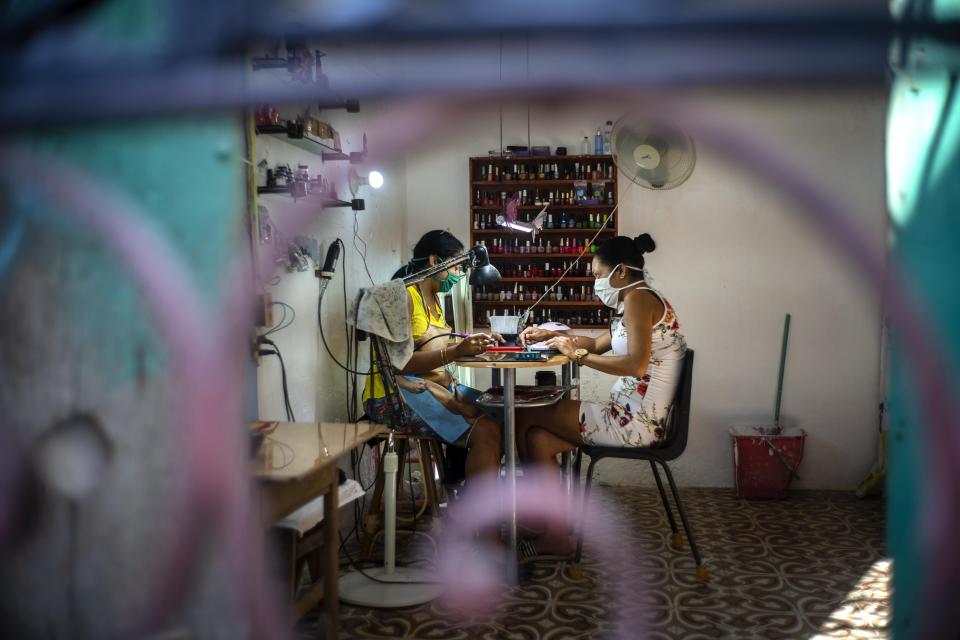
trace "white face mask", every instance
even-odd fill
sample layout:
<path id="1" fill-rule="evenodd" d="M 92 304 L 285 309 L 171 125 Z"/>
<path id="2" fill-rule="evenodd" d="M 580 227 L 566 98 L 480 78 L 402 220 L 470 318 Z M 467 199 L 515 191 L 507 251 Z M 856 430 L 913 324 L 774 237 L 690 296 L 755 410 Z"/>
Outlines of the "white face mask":
<path id="1" fill-rule="evenodd" d="M 604 305 L 614 309 L 618 308 L 620 291 L 639 285 L 643 280 L 617 288 L 610 285 L 610 276 L 596 278 L 594 285 L 594 293 Z M 609 271 L 611 275 L 621 266 L 638 271 L 643 271 L 641 269 L 627 265 L 621 265 L 619 264 Z"/>

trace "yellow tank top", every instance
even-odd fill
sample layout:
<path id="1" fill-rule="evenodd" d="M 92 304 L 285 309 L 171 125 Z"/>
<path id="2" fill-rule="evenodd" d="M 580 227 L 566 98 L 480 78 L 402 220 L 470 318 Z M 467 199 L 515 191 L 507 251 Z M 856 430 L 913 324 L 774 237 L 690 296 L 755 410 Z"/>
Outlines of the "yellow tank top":
<path id="1" fill-rule="evenodd" d="M 446 323 L 443 313 L 442 307 L 428 306 L 424 303 L 424 299 L 415 285 L 407 286 L 407 291 L 412 303 L 412 316 L 411 321 L 413 339 L 415 343 L 426 333 L 431 324 L 449 331 L 453 329 Z M 364 402 L 371 398 L 378 399 L 386 396 L 382 378 L 374 367 L 372 373 L 367 376 L 363 397 Z"/>

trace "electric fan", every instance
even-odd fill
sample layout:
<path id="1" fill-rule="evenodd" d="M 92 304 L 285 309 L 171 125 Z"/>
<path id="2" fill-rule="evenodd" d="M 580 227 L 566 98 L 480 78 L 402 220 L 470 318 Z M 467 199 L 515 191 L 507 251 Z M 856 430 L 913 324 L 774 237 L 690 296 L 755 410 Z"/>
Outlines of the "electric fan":
<path id="1" fill-rule="evenodd" d="M 689 178 L 694 168 L 696 154 L 692 138 L 673 122 L 631 113 L 620 118 L 612 130 L 612 152 L 614 161 L 619 170 L 633 182 L 644 187 L 658 190 L 675 188 Z"/>

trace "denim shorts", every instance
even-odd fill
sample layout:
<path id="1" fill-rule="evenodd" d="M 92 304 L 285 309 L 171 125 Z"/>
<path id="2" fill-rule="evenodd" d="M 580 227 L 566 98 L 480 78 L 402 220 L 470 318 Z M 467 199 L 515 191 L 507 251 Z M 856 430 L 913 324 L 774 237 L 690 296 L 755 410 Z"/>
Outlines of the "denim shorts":
<path id="1" fill-rule="evenodd" d="M 370 421 L 391 426 L 393 432 L 402 435 L 435 437 L 453 446 L 461 448 L 468 448 L 469 439 L 478 419 L 471 420 L 455 414 L 450 414 L 451 420 L 459 420 L 466 423 L 466 428 L 459 436 L 452 440 L 448 440 L 430 426 L 425 420 L 409 407 L 407 407 L 408 419 L 405 424 L 396 427 L 392 426 L 393 418 L 388 398 L 370 398 L 363 404 Z M 472 404 L 482 392 L 463 385 L 458 385 L 457 390 L 459 396 Z M 498 408 L 491 410 L 481 407 L 485 414 L 502 423 L 502 409 Z"/>

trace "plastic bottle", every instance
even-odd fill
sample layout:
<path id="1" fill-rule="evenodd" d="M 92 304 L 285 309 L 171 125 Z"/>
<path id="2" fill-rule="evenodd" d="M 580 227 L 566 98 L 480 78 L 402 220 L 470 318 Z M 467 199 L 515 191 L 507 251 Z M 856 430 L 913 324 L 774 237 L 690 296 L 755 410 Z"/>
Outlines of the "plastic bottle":
<path id="1" fill-rule="evenodd" d="M 606 123 L 606 126 L 603 133 L 603 143 L 602 148 L 603 154 L 611 154 L 612 129 L 613 123 L 609 119 Z"/>
<path id="2" fill-rule="evenodd" d="M 590 149 L 589 138 L 586 135 L 581 142 L 581 155 L 590 155 Z"/>
<path id="3" fill-rule="evenodd" d="M 604 144 L 603 135 L 600 128 L 598 128 L 595 135 L 594 144 L 594 151 L 595 155 L 603 155 L 603 148 Z"/>

